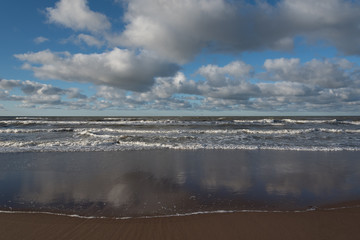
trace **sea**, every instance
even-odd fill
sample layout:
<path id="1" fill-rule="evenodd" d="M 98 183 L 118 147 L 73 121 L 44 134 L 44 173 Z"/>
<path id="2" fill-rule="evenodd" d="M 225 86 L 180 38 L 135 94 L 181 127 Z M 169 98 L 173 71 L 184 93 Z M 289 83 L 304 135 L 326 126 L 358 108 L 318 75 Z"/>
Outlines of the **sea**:
<path id="1" fill-rule="evenodd" d="M 307 211 L 340 203 L 360 201 L 360 117 L 0 117 L 0 213 L 39 212 L 84 217 L 108 217 L 115 218 L 177 216 L 220 212 L 257 211 Z"/>
<path id="2" fill-rule="evenodd" d="M 0 117 L 0 153 L 21 152 L 82 152 L 105 151 L 144 150 L 169 149 L 176 150 L 283 150 L 298 151 L 360 151 L 360 117 L 333 117 L 328 117 Z"/>

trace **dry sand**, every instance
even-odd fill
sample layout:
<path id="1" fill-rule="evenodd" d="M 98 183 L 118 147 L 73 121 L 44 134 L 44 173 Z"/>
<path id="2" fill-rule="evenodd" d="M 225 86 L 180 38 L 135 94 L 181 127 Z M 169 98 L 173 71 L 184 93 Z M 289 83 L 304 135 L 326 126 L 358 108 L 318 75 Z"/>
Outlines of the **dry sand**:
<path id="1" fill-rule="evenodd" d="M 176 217 L 164 217 L 158 218 L 118 220 L 114 219 L 84 219 L 72 217 L 43 214 L 15 213 L 0 213 L 0 239 L 35 239 L 39 240 L 46 239 L 89 239 L 144 239 L 149 240 L 154 239 L 158 240 L 165 239 L 204 239 L 208 240 L 217 239 L 249 239 L 253 240 L 260 239 L 308 239 L 344 239 L 348 240 L 360 238 L 360 206 L 333 210 L 318 210 L 307 212 L 301 212 L 245 213 L 228 213 L 210 214 Z"/>

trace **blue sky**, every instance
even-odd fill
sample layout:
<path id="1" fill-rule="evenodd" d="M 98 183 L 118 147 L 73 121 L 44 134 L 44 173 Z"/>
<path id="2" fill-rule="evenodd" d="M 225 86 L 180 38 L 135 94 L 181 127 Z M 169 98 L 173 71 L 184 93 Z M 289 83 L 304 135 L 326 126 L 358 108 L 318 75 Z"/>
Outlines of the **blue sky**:
<path id="1" fill-rule="evenodd" d="M 173 0 L 68 0 L 48 1 L 2 0 L 0 9 L 1 43 L 0 62 L 0 115 L 358 115 L 360 111 L 360 1 L 340 0 L 290 0 L 268 1 L 192 0 L 177 1 Z"/>

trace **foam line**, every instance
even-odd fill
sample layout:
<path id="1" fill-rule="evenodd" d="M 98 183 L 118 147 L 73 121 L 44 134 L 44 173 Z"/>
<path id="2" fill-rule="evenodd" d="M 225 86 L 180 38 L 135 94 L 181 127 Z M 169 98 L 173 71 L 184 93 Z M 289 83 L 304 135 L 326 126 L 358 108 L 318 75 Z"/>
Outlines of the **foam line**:
<path id="1" fill-rule="evenodd" d="M 67 214 L 50 212 L 24 211 L 12 211 L 0 210 L 0 215 L 1 213 L 8 214 L 40 214 L 67 217 L 85 219 L 114 219 L 118 220 L 139 219 L 147 219 L 160 218 L 177 217 L 181 217 L 198 215 L 215 214 L 238 213 L 303 213 L 315 211 L 334 211 L 344 209 L 360 208 L 360 205 L 355 205 L 353 206 L 346 206 L 331 208 L 324 208 L 312 207 L 307 209 L 301 210 L 289 210 L 285 211 L 277 210 L 227 210 L 205 211 L 193 212 L 187 213 L 183 213 L 164 215 L 149 216 L 131 217 L 117 217 L 95 216 L 85 216 L 74 214 Z"/>

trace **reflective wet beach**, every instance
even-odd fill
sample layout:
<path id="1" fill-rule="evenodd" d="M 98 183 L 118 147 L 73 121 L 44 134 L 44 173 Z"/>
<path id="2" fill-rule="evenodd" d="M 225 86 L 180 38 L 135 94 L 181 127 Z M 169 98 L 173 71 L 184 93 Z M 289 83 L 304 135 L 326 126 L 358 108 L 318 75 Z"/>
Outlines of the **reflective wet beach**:
<path id="1" fill-rule="evenodd" d="M 99 152 L 59 153 L 14 153 L 0 154 L 0 206 L 2 210 L 43 211 L 91 216 L 107 216 L 118 217 L 168 215 L 206 211 L 229 210 L 294 210 L 360 199 L 360 169 L 359 152 L 326 152 L 282 151 L 223 151 L 209 150 L 187 151 L 165 150 L 151 150 L 147 151 Z"/>

